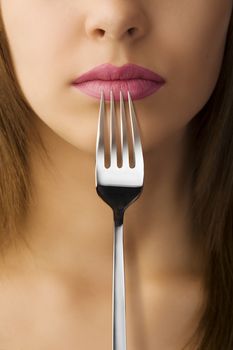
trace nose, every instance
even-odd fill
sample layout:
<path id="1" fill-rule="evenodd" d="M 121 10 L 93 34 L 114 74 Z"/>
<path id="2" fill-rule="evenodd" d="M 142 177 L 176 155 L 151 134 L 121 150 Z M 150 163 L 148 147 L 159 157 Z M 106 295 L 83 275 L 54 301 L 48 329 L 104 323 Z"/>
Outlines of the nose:
<path id="1" fill-rule="evenodd" d="M 136 0 L 101 0 L 96 3 L 98 3 L 97 8 L 95 5 L 90 11 L 86 21 L 86 32 L 89 37 L 93 39 L 104 40 L 121 40 L 126 39 L 135 40 L 140 38 L 145 35 L 147 29 L 148 23 L 148 19 L 145 14 L 141 6 Z"/>

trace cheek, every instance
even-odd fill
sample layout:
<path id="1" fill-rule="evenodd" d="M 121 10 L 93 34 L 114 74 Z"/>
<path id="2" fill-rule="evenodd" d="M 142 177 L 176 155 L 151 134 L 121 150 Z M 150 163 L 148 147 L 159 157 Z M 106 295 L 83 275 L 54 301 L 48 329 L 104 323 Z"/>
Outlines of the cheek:
<path id="1" fill-rule="evenodd" d="M 8 3 L 6 0 L 2 7 L 2 14 L 15 71 L 18 81 L 27 100 L 36 105 L 42 103 L 41 98 L 45 98 L 50 95 L 52 91 L 62 83 L 61 76 L 62 61 L 64 61 L 59 43 L 63 40 L 62 35 L 63 31 L 61 27 L 61 20 L 58 13 L 53 10 L 52 6 L 47 8 L 42 2 L 31 2 L 31 0 L 14 0 Z M 27 11 L 23 10 L 27 7 Z"/>
<path id="2" fill-rule="evenodd" d="M 164 67 L 168 82 L 156 103 L 155 116 L 153 120 L 154 128 L 147 125 L 147 135 L 151 134 L 151 143 L 153 143 L 152 134 L 154 130 L 161 138 L 173 132 L 186 126 L 191 119 L 202 109 L 210 97 L 216 85 L 220 73 L 231 13 L 229 6 L 210 13 L 206 10 L 201 12 L 200 3 L 195 13 L 195 5 L 190 12 L 187 8 L 186 14 L 190 14 L 190 17 L 180 17 L 179 21 L 172 15 L 165 21 L 158 24 L 159 31 L 158 35 L 161 39 L 155 49 L 159 54 L 158 56 Z M 150 108 L 153 108 L 151 103 Z"/>

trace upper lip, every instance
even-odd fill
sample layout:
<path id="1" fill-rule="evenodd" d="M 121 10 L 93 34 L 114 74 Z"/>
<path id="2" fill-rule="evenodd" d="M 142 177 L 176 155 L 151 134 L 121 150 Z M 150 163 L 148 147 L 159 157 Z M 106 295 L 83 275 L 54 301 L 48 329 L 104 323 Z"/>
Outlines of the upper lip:
<path id="1" fill-rule="evenodd" d="M 73 84 L 76 84 L 88 81 L 95 80 L 103 80 L 107 81 L 118 80 L 125 80 L 138 79 L 151 80 L 155 81 L 159 83 L 163 83 L 166 81 L 162 77 L 151 70 L 147 68 L 134 64 L 126 64 L 120 67 L 115 66 L 111 64 L 102 64 L 85 73 L 80 76 L 73 81 Z"/>

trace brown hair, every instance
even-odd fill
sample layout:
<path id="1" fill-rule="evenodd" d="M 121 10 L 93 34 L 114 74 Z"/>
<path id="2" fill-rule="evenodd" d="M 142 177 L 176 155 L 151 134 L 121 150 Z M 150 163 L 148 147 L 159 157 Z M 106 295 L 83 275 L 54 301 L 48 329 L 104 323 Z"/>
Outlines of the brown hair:
<path id="1" fill-rule="evenodd" d="M 220 74 L 215 88 L 208 101 L 202 109 L 191 121 L 187 127 L 189 138 L 189 157 L 191 161 L 192 201 L 191 214 L 194 237 L 200 237 L 205 252 L 206 268 L 204 285 L 207 292 L 207 303 L 200 322 L 192 340 L 198 340 L 200 350 L 233 350 L 233 344 L 233 97 L 233 15 L 228 30 L 225 50 Z M 32 196 L 32 186 L 30 174 L 29 153 L 33 145 L 42 154 L 48 156 L 33 121 L 34 113 L 25 99 L 16 78 L 5 31 L 3 29 L 0 33 L 0 193 L 0 242 L 2 249 L 16 238 L 18 225 L 25 216 Z"/>
<path id="2" fill-rule="evenodd" d="M 205 257 L 205 268 L 204 285 L 207 299 L 206 306 L 192 340 L 200 341 L 198 350 L 233 350 L 233 344 L 233 65 L 233 13 L 232 13 L 229 25 L 221 71 L 215 88 L 209 99 L 202 109 L 191 121 L 188 126 L 189 152 L 189 158 L 191 165 L 191 184 L 192 200 L 191 213 L 193 233 L 196 240 L 201 240 Z"/>
<path id="3" fill-rule="evenodd" d="M 25 217 L 30 204 L 33 197 L 32 192 L 33 188 L 30 175 L 30 151 L 35 147 L 42 160 L 49 160 L 49 156 L 37 130 L 34 124 L 35 118 L 35 114 L 28 104 L 17 81 L 6 33 L 5 32 L 0 10 L 0 254 L 9 246 L 17 242 L 17 239 L 25 239 L 19 236 L 19 228 L 21 220 Z"/>

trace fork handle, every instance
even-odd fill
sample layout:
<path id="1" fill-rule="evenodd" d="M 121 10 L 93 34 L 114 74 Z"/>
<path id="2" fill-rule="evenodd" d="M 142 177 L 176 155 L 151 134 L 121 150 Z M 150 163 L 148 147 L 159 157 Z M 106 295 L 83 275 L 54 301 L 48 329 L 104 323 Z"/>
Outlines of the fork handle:
<path id="1" fill-rule="evenodd" d="M 126 350 L 126 331 L 125 308 L 125 292 L 124 269 L 124 262 L 123 239 L 123 215 L 122 218 L 122 224 L 118 225 L 116 221 L 114 221 L 114 234 L 113 273 L 113 321 L 113 331 L 112 346 L 113 350 Z"/>

